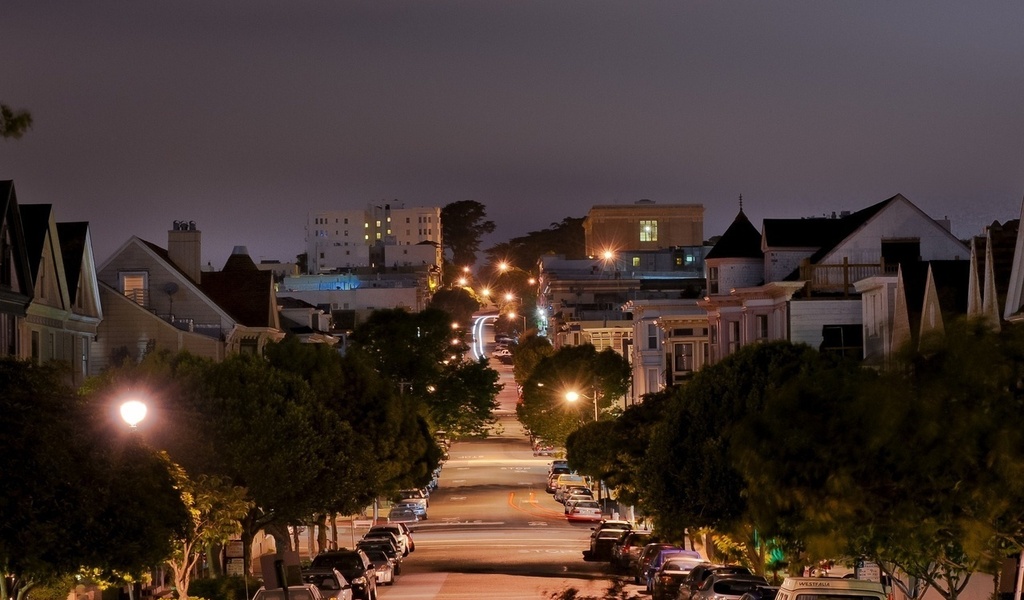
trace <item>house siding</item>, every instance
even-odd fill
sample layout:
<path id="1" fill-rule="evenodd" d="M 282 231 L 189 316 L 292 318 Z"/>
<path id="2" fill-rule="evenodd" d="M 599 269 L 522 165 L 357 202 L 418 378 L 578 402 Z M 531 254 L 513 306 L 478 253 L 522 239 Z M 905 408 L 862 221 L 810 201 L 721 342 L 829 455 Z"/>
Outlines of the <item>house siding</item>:
<path id="1" fill-rule="evenodd" d="M 827 325 L 848 325 L 852 324 L 861 325 L 862 321 L 862 306 L 860 298 L 846 300 L 802 300 L 790 302 L 789 315 L 790 341 L 794 343 L 804 343 L 818 349 L 822 342 L 822 326 Z"/>

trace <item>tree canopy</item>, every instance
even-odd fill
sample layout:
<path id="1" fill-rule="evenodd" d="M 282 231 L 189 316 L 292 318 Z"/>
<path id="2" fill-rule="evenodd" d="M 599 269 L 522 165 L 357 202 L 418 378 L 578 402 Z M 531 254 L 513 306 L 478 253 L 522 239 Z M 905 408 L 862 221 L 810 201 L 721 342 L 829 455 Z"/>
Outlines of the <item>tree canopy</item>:
<path id="1" fill-rule="evenodd" d="M 30 129 L 33 123 L 33 119 L 30 112 L 23 110 L 14 109 L 5 104 L 0 103 L 0 138 L 11 139 L 20 139 L 28 129 Z"/>
<path id="2" fill-rule="evenodd" d="M 476 261 L 476 254 L 479 250 L 482 237 L 494 231 L 496 226 L 494 222 L 486 219 L 486 207 L 481 203 L 474 200 L 463 200 L 447 204 L 441 210 L 442 240 L 444 247 L 452 252 L 452 261 L 457 267 L 472 266 Z"/>

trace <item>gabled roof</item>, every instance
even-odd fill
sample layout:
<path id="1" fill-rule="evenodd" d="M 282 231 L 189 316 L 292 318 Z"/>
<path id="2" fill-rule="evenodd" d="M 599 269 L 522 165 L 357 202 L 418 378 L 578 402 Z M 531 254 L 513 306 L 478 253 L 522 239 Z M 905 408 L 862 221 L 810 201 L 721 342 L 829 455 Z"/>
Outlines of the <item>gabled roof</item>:
<path id="1" fill-rule="evenodd" d="M 27 204 L 20 207 L 25 236 L 27 253 L 33 281 L 37 280 L 43 252 L 46 236 L 49 230 L 49 223 L 53 205 L 47 204 Z"/>
<path id="2" fill-rule="evenodd" d="M 34 289 L 23 226 L 13 181 L 3 179 L 0 183 L 0 235 L 6 235 L 6 238 L 0 238 L 0 247 L 9 239 L 11 255 L 12 280 L 9 286 L 0 282 L 0 312 L 23 315 L 34 294 Z M 5 349 L 0 348 L 0 353 Z"/>
<path id="3" fill-rule="evenodd" d="M 172 260 L 167 250 L 155 244 L 140 238 L 136 238 L 153 252 L 164 262 L 187 280 L 195 285 L 199 286 L 193 279 Z"/>
<path id="4" fill-rule="evenodd" d="M 763 259 L 764 254 L 761 248 L 761 234 L 752 224 L 741 209 L 733 221 L 715 245 L 706 256 L 705 259 L 735 258 L 752 258 Z"/>
<path id="5" fill-rule="evenodd" d="M 906 200 L 900 193 L 888 199 L 848 215 L 836 218 L 790 219 L 765 219 L 763 227 L 763 247 L 817 248 L 811 258 L 812 264 L 825 255 L 887 206 L 898 200 Z"/>
<path id="6" fill-rule="evenodd" d="M 86 245 L 89 223 L 85 222 L 71 222 L 69 223 L 57 223 L 58 234 L 63 260 L 63 266 L 69 294 L 72 304 L 76 301 Z"/>
<path id="7" fill-rule="evenodd" d="M 203 273 L 200 289 L 241 324 L 248 327 L 278 327 L 276 320 L 277 310 L 274 294 L 273 272 L 259 270 L 248 254 L 237 250 L 228 258 L 222 271 Z"/>
<path id="8" fill-rule="evenodd" d="M 944 315 L 963 315 L 967 313 L 970 261 L 964 260 L 934 260 L 900 265 L 911 329 L 915 333 L 919 330 L 922 311 L 924 307 L 926 286 L 930 268 L 941 310 Z"/>

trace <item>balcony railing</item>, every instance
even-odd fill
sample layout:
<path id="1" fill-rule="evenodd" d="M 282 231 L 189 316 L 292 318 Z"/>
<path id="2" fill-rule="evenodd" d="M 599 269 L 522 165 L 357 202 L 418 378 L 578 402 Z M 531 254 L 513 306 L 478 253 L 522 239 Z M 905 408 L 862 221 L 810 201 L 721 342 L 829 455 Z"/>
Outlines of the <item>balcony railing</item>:
<path id="1" fill-rule="evenodd" d="M 887 268 L 884 259 L 877 263 L 851 263 L 845 256 L 841 264 L 811 264 L 807 258 L 802 261 L 800 267 L 800 279 L 809 282 L 806 290 L 807 296 L 814 292 L 823 293 L 840 293 L 847 297 L 854 291 L 853 285 L 856 281 L 870 277 L 894 273 L 897 265 L 892 265 L 891 269 Z"/>

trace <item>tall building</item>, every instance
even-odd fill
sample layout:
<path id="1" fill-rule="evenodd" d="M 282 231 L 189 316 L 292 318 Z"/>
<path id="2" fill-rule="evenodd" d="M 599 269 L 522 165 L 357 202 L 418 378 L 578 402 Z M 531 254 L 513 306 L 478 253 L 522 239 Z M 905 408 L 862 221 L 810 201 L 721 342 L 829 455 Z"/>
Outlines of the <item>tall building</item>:
<path id="1" fill-rule="evenodd" d="M 406 208 L 400 204 L 391 203 L 379 205 L 369 205 L 363 209 L 325 210 L 311 212 L 307 219 L 307 242 L 308 274 L 320 274 L 364 267 L 401 267 L 440 266 L 441 254 L 441 238 L 440 207 L 422 207 Z"/>
<path id="2" fill-rule="evenodd" d="M 704 206 L 697 204 L 660 204 L 644 199 L 630 205 L 596 205 L 592 207 L 583 223 L 586 242 L 586 252 L 588 256 L 599 257 L 607 251 L 615 252 L 630 251 L 656 250 L 674 247 L 697 247 L 703 244 L 703 222 Z"/>

